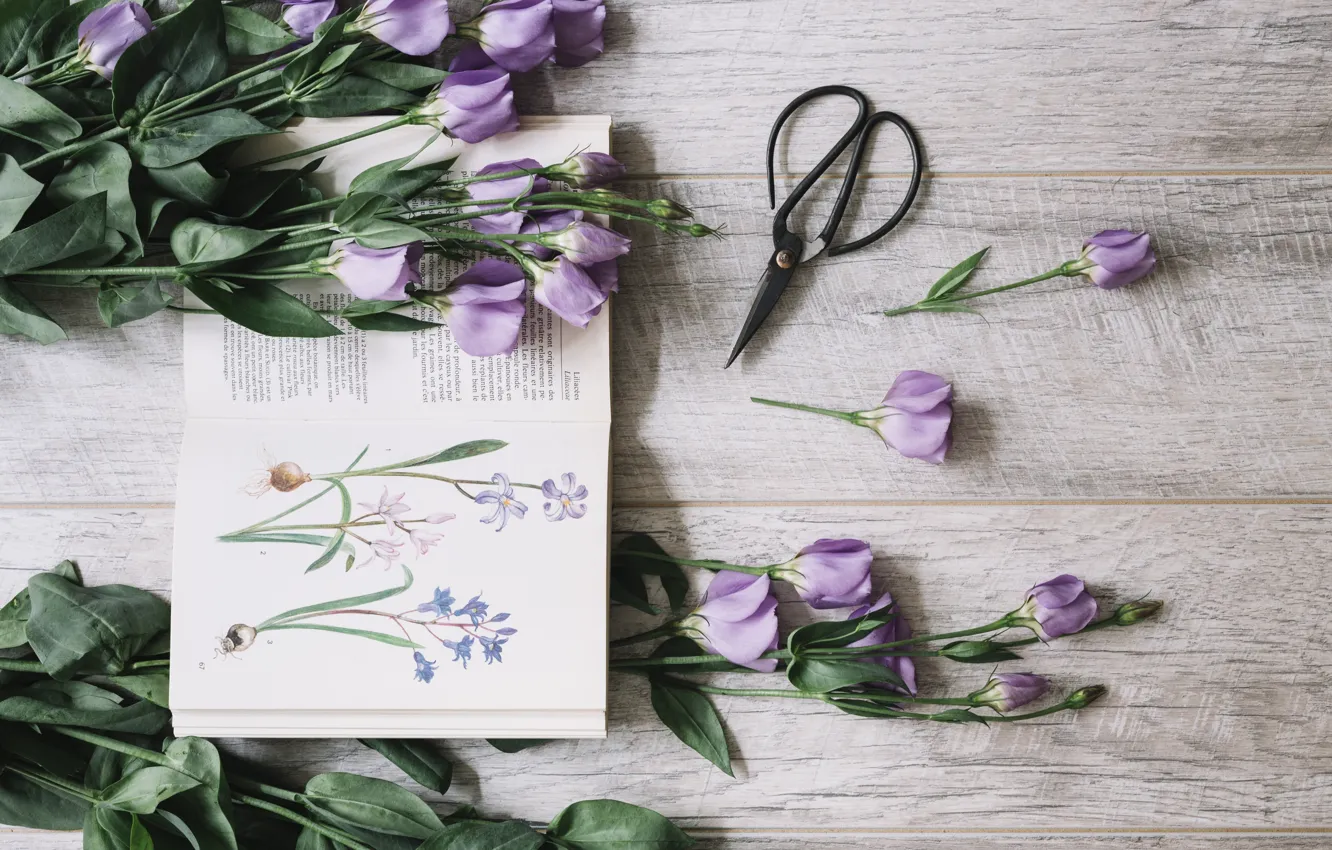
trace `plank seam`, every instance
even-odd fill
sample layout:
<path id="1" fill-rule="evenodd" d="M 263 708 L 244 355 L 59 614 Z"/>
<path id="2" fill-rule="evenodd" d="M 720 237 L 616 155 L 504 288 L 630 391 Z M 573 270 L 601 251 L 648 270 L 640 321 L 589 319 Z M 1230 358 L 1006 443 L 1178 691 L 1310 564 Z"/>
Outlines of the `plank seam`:
<path id="1" fill-rule="evenodd" d="M 1013 179 L 1084 178 L 1110 179 L 1123 178 L 1194 178 L 1207 179 L 1230 178 L 1270 178 L 1332 175 L 1332 168 L 1299 168 L 1295 169 L 1175 170 L 1138 170 L 1116 171 L 1080 170 L 1066 171 L 1051 170 L 1002 172 L 924 171 L 923 179 L 965 180 L 970 179 L 999 180 Z M 630 174 L 621 179 L 626 182 L 702 181 L 766 181 L 766 174 L 739 172 L 701 174 L 679 173 L 652 173 Z M 909 172 L 862 172 L 858 179 L 907 179 L 911 176 Z M 799 181 L 805 174 L 776 174 L 778 181 Z M 845 173 L 825 173 L 819 180 L 841 180 Z"/>
<path id="2" fill-rule="evenodd" d="M 1237 498 L 1175 498 L 1071 499 L 971 499 L 945 500 L 935 499 L 867 500 L 725 501 L 707 500 L 625 501 L 613 503 L 612 509 L 631 510 L 698 508 L 788 509 L 821 507 L 946 508 L 993 507 L 1142 507 L 1165 506 L 1295 506 L 1320 507 L 1332 505 L 1332 497 L 1295 497 Z M 0 504 L 0 511 L 67 510 L 174 510 L 174 503 L 158 502 L 70 502 L 66 503 L 10 502 Z"/>

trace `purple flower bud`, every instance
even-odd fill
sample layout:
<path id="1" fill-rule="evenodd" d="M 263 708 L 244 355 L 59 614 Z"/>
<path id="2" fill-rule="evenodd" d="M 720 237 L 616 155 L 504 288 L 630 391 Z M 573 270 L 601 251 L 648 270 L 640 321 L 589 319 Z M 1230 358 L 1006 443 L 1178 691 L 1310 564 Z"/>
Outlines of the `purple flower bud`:
<path id="1" fill-rule="evenodd" d="M 455 30 L 449 14 L 448 0 L 368 0 L 361 12 L 349 28 L 353 32 L 364 32 L 405 54 L 416 56 L 424 56 L 438 50 L 444 39 Z"/>
<path id="2" fill-rule="evenodd" d="M 873 557 L 868 543 L 855 539 L 819 539 L 814 543 L 801 549 L 793 559 L 772 569 L 772 578 L 790 583 L 810 606 L 817 609 L 839 608 L 864 603 L 871 591 L 870 569 Z"/>
<path id="3" fill-rule="evenodd" d="M 150 16 L 143 6 L 130 0 L 120 0 L 95 10 L 88 14 L 77 27 L 78 41 L 76 62 L 107 79 L 111 78 L 118 60 L 129 46 L 155 28 Z"/>
<path id="4" fill-rule="evenodd" d="M 406 285 L 421 283 L 419 262 L 423 254 L 423 245 L 419 241 L 396 247 L 380 249 L 367 248 L 349 239 L 333 243 L 334 251 L 326 258 L 315 263 L 316 270 L 334 276 L 356 296 L 364 300 L 400 301 L 407 298 Z"/>
<path id="5" fill-rule="evenodd" d="M 849 644 L 848 649 L 896 642 L 908 639 L 912 636 L 911 628 L 900 612 L 890 622 L 873 630 L 867 636 Z M 914 659 L 902 656 L 885 656 L 876 658 L 863 658 L 857 660 L 878 663 L 895 672 L 903 681 L 910 694 L 917 694 L 916 673 Z M 856 608 L 847 618 L 854 619 L 889 606 L 893 601 L 890 593 L 885 593 L 872 605 Z"/>
<path id="6" fill-rule="evenodd" d="M 969 698 L 974 705 L 989 707 L 1001 713 L 1013 710 L 1041 698 L 1050 689 L 1050 681 L 1045 677 L 1029 673 L 1002 673 L 993 675 L 984 687 L 970 694 Z"/>
<path id="7" fill-rule="evenodd" d="M 760 659 L 765 652 L 776 649 L 778 626 L 776 611 L 777 600 L 771 595 L 771 581 L 766 575 L 753 575 L 731 571 L 721 571 L 716 574 L 708 588 L 704 603 L 675 625 L 677 632 L 696 640 L 710 653 L 722 655 L 731 662 L 763 672 L 772 672 L 776 666 L 776 659 Z"/>
<path id="8" fill-rule="evenodd" d="M 312 38 L 318 28 L 337 12 L 337 0 L 283 0 L 287 7 L 283 13 L 283 19 L 297 36 L 307 40 Z"/>
<path id="9" fill-rule="evenodd" d="M 430 123 L 442 126 L 458 139 L 468 143 L 476 143 L 502 132 L 510 132 L 518 129 L 518 116 L 514 104 L 509 75 L 500 68 L 490 66 L 473 70 L 452 71 L 424 106 L 418 108 L 417 115 Z"/>
<path id="10" fill-rule="evenodd" d="M 459 34 L 478 43 L 483 51 L 497 64 L 506 70 L 520 72 L 532 70 L 552 56 L 555 48 L 555 34 L 552 23 L 553 9 L 551 0 L 499 0 L 484 7 L 476 18 L 459 28 Z"/>
<path id="11" fill-rule="evenodd" d="M 534 235 L 552 233 L 562 230 L 574 222 L 583 220 L 584 215 L 581 210 L 553 210 L 545 211 L 529 212 L 519 231 L 522 235 Z M 512 244 L 518 249 L 538 259 L 549 260 L 557 256 L 556 252 L 539 242 L 517 242 Z M 590 266 L 585 266 L 584 270 L 597 282 Z"/>
<path id="12" fill-rule="evenodd" d="M 572 262 L 585 266 L 612 260 L 629 252 L 631 243 L 629 239 L 609 229 L 584 221 L 576 221 L 559 231 L 542 238 L 541 244 L 559 251 Z"/>
<path id="13" fill-rule="evenodd" d="M 1149 233 L 1124 230 L 1105 230 L 1091 237 L 1085 242 L 1081 261 L 1076 261 L 1073 267 L 1086 276 L 1098 287 L 1104 289 L 1114 289 L 1131 283 L 1147 275 L 1155 267 L 1156 259 L 1150 243 Z M 1084 262 L 1088 265 L 1078 270 Z"/>
<path id="14" fill-rule="evenodd" d="M 855 413 L 857 423 L 871 428 L 890 446 L 906 457 L 921 459 L 934 464 L 942 463 L 951 444 L 952 398 L 952 385 L 933 373 L 910 370 L 898 375 L 879 408 Z"/>
<path id="15" fill-rule="evenodd" d="M 593 189 L 606 185 L 624 176 L 627 167 L 606 153 L 583 152 L 570 157 L 549 171 L 551 177 L 568 183 L 578 188 Z"/>
<path id="16" fill-rule="evenodd" d="M 417 295 L 418 299 L 432 306 L 442 314 L 460 348 L 469 355 L 480 357 L 512 353 L 515 348 L 526 307 L 526 278 L 519 266 L 494 258 L 484 258 L 452 281 L 442 292 Z"/>
<path id="17" fill-rule="evenodd" d="M 605 295 L 619 291 L 618 260 L 610 260 L 604 262 L 592 264 L 584 267 L 585 271 Z"/>
<path id="18" fill-rule="evenodd" d="M 552 59 L 556 64 L 566 67 L 580 67 L 600 55 L 604 51 L 603 34 L 605 15 L 604 0 L 553 0 L 554 53 Z"/>
<path id="19" fill-rule="evenodd" d="M 468 194 L 474 201 L 506 201 L 548 191 L 550 182 L 540 175 L 529 174 L 515 177 L 471 183 L 467 185 Z M 500 211 L 471 221 L 473 228 L 481 232 L 514 234 L 521 233 L 526 217 L 522 211 Z M 492 163 L 479 170 L 478 175 L 498 174 L 527 169 L 540 169 L 540 163 L 531 158 Z M 489 208 L 485 203 L 471 209 L 476 212 Z"/>
<path id="20" fill-rule="evenodd" d="M 598 314 L 607 296 L 582 267 L 562 256 L 548 261 L 529 259 L 523 264 L 534 280 L 533 295 L 536 300 L 573 325 L 583 328 Z"/>
<path id="21" fill-rule="evenodd" d="M 1087 626 L 1096 616 L 1097 604 L 1080 579 L 1068 574 L 1063 574 L 1035 586 L 1028 591 L 1027 599 L 1023 606 L 1008 615 L 1010 625 L 1028 627 L 1044 641 L 1075 633 Z"/>

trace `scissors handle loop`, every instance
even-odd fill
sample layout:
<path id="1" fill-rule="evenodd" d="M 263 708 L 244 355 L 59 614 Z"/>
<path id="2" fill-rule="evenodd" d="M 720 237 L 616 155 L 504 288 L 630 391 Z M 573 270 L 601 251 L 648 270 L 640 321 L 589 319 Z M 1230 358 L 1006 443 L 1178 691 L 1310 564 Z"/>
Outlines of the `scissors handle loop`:
<path id="1" fill-rule="evenodd" d="M 828 255 L 835 256 L 857 250 L 879 240 L 900 223 L 913 203 L 922 181 L 923 165 L 919 142 L 910 124 L 898 114 L 890 111 L 883 111 L 872 114 L 867 120 L 854 150 L 847 180 L 842 189 L 842 195 L 849 195 L 848 187 L 854 184 L 865 148 L 875 126 L 884 121 L 892 123 L 902 131 L 907 141 L 912 160 L 912 172 L 908 188 L 898 208 L 882 226 L 864 237 L 829 248 Z M 839 195 L 838 204 L 834 211 L 835 219 L 833 231 L 838 226 L 846 204 Z M 831 240 L 831 232 L 827 238 Z"/>

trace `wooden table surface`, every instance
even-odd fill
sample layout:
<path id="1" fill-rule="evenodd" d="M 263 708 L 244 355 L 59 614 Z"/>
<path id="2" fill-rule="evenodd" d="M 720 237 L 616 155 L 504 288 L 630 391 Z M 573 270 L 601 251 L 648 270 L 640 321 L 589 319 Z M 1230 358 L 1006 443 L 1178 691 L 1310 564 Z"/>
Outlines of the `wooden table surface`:
<path id="1" fill-rule="evenodd" d="M 615 531 L 652 531 L 679 555 L 770 562 L 819 536 L 861 536 L 876 547 L 876 581 L 892 590 L 918 631 L 958 628 L 1009 609 L 1033 581 L 1072 570 L 1108 601 L 1147 591 L 1169 602 L 1159 623 L 1054 644 L 1030 655 L 1029 665 L 1068 686 L 1099 680 L 1111 694 L 1093 709 L 1016 726 L 957 727 L 856 719 L 806 705 L 719 699 L 738 759 L 732 780 L 683 747 L 653 716 L 640 680 L 613 680 L 609 737 L 502 755 L 481 742 L 444 742 L 459 768 L 449 800 L 475 803 L 489 814 L 545 820 L 571 800 L 607 796 L 654 807 L 720 846 L 929 849 L 953 847 L 1118 850 L 1311 850 L 1332 844 L 1332 638 L 1332 296 L 1326 260 L 1332 188 L 1332 10 L 1323 0 L 1033 0 L 1012 3 L 776 0 L 611 0 L 606 56 L 583 70 L 539 72 L 519 83 L 525 113 L 611 113 L 634 195 L 677 197 L 729 231 L 726 239 L 684 243 L 638 227 L 615 310 Z M 54 308 L 70 321 L 71 341 L 47 347 L 4 337 L 0 377 L 0 591 L 6 599 L 35 570 L 76 558 L 91 583 L 129 582 L 168 594 L 174 477 L 182 428 L 181 321 L 171 314 L 108 331 L 90 309 Z M 761 157 L 770 120 L 796 92 L 824 83 L 853 83 L 914 122 L 931 171 L 907 224 L 880 244 L 801 274 L 737 367 L 720 371 L 770 246 Z M 946 269 L 984 245 L 994 246 L 974 285 L 1008 283 L 1075 255 L 1083 237 L 1108 226 L 1150 230 L 1161 264 L 1142 284 L 1109 293 L 1066 279 L 981 302 L 984 317 L 927 314 L 886 320 L 874 311 L 914 300 Z M 957 386 L 956 448 L 938 469 L 887 453 L 871 434 L 825 419 L 756 408 L 750 394 L 851 409 L 875 405 L 897 371 L 913 367 L 947 375 Z M 226 742 L 225 747 L 280 764 L 293 782 L 330 768 L 397 778 L 397 772 L 354 742 Z M 848 221 L 880 221 L 894 208 L 904 184 L 904 146 L 886 134 Z M 801 116 L 779 167 L 802 174 L 848 118 L 832 106 Z M 921 680 L 936 693 L 974 685 L 977 669 L 923 663 Z M 78 848 L 77 836 L 0 831 L 0 845 L 28 848 Z M 780 616 L 798 624 L 803 605 L 785 596 Z M 616 609 L 612 628 L 623 634 L 639 623 Z"/>

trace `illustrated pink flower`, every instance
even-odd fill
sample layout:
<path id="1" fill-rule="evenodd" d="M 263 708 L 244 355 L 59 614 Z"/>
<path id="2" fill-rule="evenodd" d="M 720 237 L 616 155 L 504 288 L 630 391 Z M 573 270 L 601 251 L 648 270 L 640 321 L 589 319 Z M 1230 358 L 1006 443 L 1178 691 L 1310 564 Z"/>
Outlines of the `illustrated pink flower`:
<path id="1" fill-rule="evenodd" d="M 383 561 L 385 570 L 391 568 L 394 562 L 401 558 L 401 549 L 404 543 L 391 539 L 379 539 L 370 543 L 370 549 L 365 559 L 355 566 L 359 568 L 367 566 L 376 561 Z"/>
<path id="2" fill-rule="evenodd" d="M 443 534 L 422 529 L 407 529 L 409 540 L 421 556 L 427 554 L 431 546 L 437 545 L 443 538 Z"/>
<path id="3" fill-rule="evenodd" d="M 402 502 L 405 493 L 390 494 L 386 486 L 377 504 L 362 502 L 358 505 L 367 511 L 367 516 L 378 516 L 385 524 L 387 532 L 391 535 L 395 534 L 397 529 L 401 527 L 399 517 L 410 512 L 410 507 Z"/>

